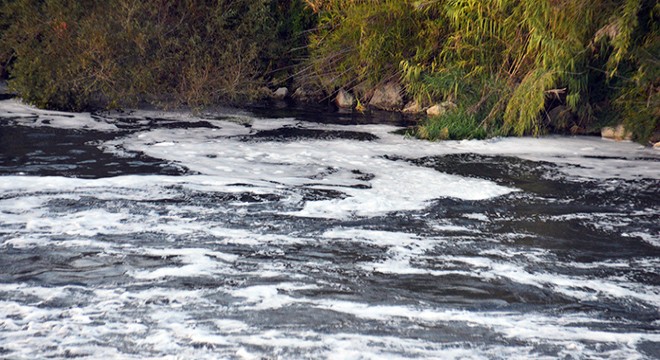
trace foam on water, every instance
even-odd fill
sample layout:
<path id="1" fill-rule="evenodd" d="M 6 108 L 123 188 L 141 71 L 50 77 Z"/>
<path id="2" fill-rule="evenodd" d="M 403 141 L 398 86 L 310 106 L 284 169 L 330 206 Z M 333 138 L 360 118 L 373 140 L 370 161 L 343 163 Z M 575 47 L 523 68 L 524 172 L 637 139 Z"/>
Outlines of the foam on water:
<path id="1" fill-rule="evenodd" d="M 428 143 L 393 134 L 395 127 L 380 125 L 341 126 L 304 122 L 293 119 L 257 119 L 244 112 L 215 113 L 197 117 L 180 112 L 137 111 L 127 114 L 73 114 L 38 110 L 14 100 L 0 101 L 0 126 L 51 127 L 109 134 L 104 140 L 89 141 L 121 162 L 143 154 L 188 170 L 174 175 L 119 175 L 94 178 L 8 174 L 0 177 L 0 348 L 0 358 L 231 359 L 380 359 L 439 358 L 454 359 L 657 358 L 660 354 L 660 245 L 658 193 L 658 153 L 631 143 L 612 143 L 593 138 L 501 139 Z M 415 160 L 469 153 L 483 155 L 501 171 L 495 177 L 476 168 L 461 172 Z M 509 181 L 506 165 L 516 159 L 525 159 L 544 172 L 537 178 Z M 556 193 L 525 186 L 525 182 L 546 181 Z"/>
<path id="2" fill-rule="evenodd" d="M 139 134 L 122 140 L 122 149 L 144 153 L 150 156 L 180 163 L 192 170 L 220 178 L 226 184 L 247 183 L 259 188 L 276 189 L 294 186 L 304 186 L 316 189 L 341 191 L 349 196 L 345 198 L 306 202 L 304 208 L 294 213 L 299 216 L 337 218 L 345 218 L 351 216 L 371 216 L 394 211 L 423 209 L 429 200 L 442 197 L 451 197 L 472 200 L 481 200 L 507 194 L 514 190 L 487 181 L 440 173 L 431 169 L 421 168 L 402 161 L 391 161 L 383 157 L 393 150 L 389 144 L 380 145 L 379 141 L 369 142 L 368 146 L 358 141 L 332 140 L 306 140 L 287 143 L 268 141 L 245 142 L 235 136 L 246 132 L 232 125 L 226 130 L 212 131 L 193 129 L 174 131 L 157 130 Z M 266 122 L 255 122 L 254 128 L 265 130 L 270 128 L 265 125 L 279 125 Z M 374 179 L 363 180 L 366 173 Z M 217 191 L 228 191 L 219 187 Z M 175 138 L 176 142 L 166 141 Z"/>

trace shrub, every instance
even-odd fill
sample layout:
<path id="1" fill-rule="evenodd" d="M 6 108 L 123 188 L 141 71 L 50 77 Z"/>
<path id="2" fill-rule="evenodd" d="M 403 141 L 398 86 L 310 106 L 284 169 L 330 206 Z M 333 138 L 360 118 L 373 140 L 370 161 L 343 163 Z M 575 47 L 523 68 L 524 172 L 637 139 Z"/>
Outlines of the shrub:
<path id="1" fill-rule="evenodd" d="M 644 143 L 656 136 L 655 141 L 659 141 L 657 135 L 660 131 L 660 69 L 658 65 L 660 50 L 660 4 L 651 2 L 640 2 L 628 1 L 626 5 L 637 11 L 637 16 L 631 18 L 627 16 L 625 12 L 619 18 L 615 18 L 611 24 L 632 23 L 628 25 L 629 33 L 625 33 L 625 25 L 619 27 L 616 32 L 610 34 L 609 44 L 604 45 L 606 51 L 610 51 L 608 72 L 609 84 L 615 91 L 611 92 L 610 100 L 615 114 L 633 134 L 635 140 Z"/>
<path id="2" fill-rule="evenodd" d="M 351 88 L 363 82 L 366 87 L 371 87 L 380 82 L 398 78 L 400 74 L 398 68 L 400 61 L 413 57 L 418 49 L 422 49 L 425 14 L 416 10 L 415 1 L 407 0 L 340 0 L 338 1 L 308 1 L 319 16 L 319 23 L 316 31 L 310 38 L 310 50 L 311 56 L 309 68 L 314 71 L 306 73 L 309 77 L 331 91 L 339 87 Z"/>
<path id="3" fill-rule="evenodd" d="M 130 0 L 5 0 L 3 11 L 10 25 L 2 36 L 5 59 L 9 52 L 15 59 L 10 68 L 10 86 L 26 100 L 42 107 L 69 109 L 79 109 L 93 105 L 126 105 L 145 100 L 162 105 L 171 104 L 203 105 L 221 101 L 233 101 L 255 95 L 262 82 L 262 76 L 272 53 L 268 45 L 275 39 L 274 22 L 269 12 L 270 1 L 236 0 L 220 0 L 212 2 L 197 0 L 180 1 L 164 0 L 145 2 Z"/>
<path id="4" fill-rule="evenodd" d="M 639 140 L 647 139 L 657 126 L 657 94 L 658 74 L 650 69 L 657 69 L 657 58 L 644 60 L 643 54 L 655 54 L 648 49 L 657 37 L 658 5 L 651 1 L 629 0 L 621 4 L 608 1 L 593 2 L 584 0 L 565 2 L 537 1 L 488 1 L 450 0 L 443 6 L 452 25 L 452 34 L 447 39 L 435 62 L 442 65 L 429 69 L 427 76 L 407 78 L 424 84 L 415 87 L 433 94 L 454 92 L 453 96 L 479 108 L 486 104 L 491 108 L 483 114 L 486 126 L 516 135 L 541 134 L 546 130 L 548 106 L 565 105 L 576 114 L 577 122 L 568 124 L 549 124 L 555 129 L 563 130 L 561 126 L 570 126 L 571 131 L 584 131 L 609 113 L 617 112 Z M 464 74 L 446 82 L 429 82 L 442 74 Z M 481 99 L 465 93 L 481 87 Z M 489 102 L 483 100 L 494 95 L 503 101 Z M 637 69 L 622 76 L 623 67 Z"/>
<path id="5" fill-rule="evenodd" d="M 349 0 L 307 0 L 320 15 L 320 28 L 312 40 L 311 65 L 328 87 L 344 87 L 365 80 L 370 85 L 387 78 L 401 78 L 409 94 L 419 101 L 430 103 L 446 99 L 456 101 L 465 111 L 465 116 L 454 117 L 456 121 L 476 116 L 489 134 L 540 135 L 549 128 L 562 131 L 583 132 L 603 122 L 608 114 L 618 114 L 641 142 L 658 128 L 658 87 L 657 55 L 659 4 L 650 0 L 600 1 L 584 0 L 567 1 L 533 0 L 447 0 L 425 1 Z M 555 105 L 572 111 L 571 122 L 553 122 L 546 113 Z M 429 121 L 447 122 L 438 118 Z"/>
<path id="6" fill-rule="evenodd" d="M 268 56 L 269 66 L 267 78 L 274 86 L 291 86 L 300 70 L 301 64 L 308 59 L 308 50 L 307 43 L 308 35 L 315 27 L 317 23 L 317 16 L 303 0 L 277 0 L 271 2 L 270 12 L 274 18 L 277 35 L 277 41 L 272 42 L 270 52 Z"/>

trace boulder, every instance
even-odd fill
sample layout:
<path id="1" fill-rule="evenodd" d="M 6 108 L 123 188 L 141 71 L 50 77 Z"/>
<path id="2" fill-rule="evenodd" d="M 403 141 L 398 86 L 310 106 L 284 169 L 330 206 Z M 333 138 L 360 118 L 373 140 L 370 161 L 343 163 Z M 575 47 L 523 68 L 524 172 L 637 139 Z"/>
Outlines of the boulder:
<path id="1" fill-rule="evenodd" d="M 389 111 L 399 111 L 403 106 L 402 90 L 400 85 L 394 82 L 390 82 L 376 88 L 372 97 L 368 105 L 377 109 Z"/>
<path id="2" fill-rule="evenodd" d="M 347 91 L 342 88 L 342 89 L 339 90 L 335 100 L 336 105 L 340 108 L 351 108 L 355 105 L 356 101 L 355 97 Z"/>
<path id="3" fill-rule="evenodd" d="M 295 90 L 292 96 L 294 100 L 301 102 L 317 102 L 321 100 L 324 96 L 323 91 L 318 89 L 316 90 L 304 87 L 300 87 Z"/>
<path id="4" fill-rule="evenodd" d="M 445 101 L 441 103 L 433 105 L 426 110 L 426 112 L 429 117 L 433 117 L 440 116 L 444 114 L 448 111 L 455 109 L 457 106 L 453 102 L 449 101 Z"/>
<path id="5" fill-rule="evenodd" d="M 652 144 L 656 144 L 660 143 L 660 130 L 656 130 L 651 136 L 649 140 L 650 143 Z M 660 146 L 659 144 L 658 146 Z"/>
<path id="6" fill-rule="evenodd" d="M 352 92 L 357 99 L 359 99 L 359 101 L 368 105 L 369 102 L 374 93 L 374 89 L 367 84 L 366 82 L 363 82 L 358 84 L 352 88 Z"/>
<path id="7" fill-rule="evenodd" d="M 289 95 L 289 90 L 285 87 L 281 87 L 279 88 L 273 92 L 273 98 L 278 100 L 282 100 L 288 97 Z"/>
<path id="8" fill-rule="evenodd" d="M 608 139 L 617 141 L 628 140 L 628 141 L 632 140 L 632 134 L 626 130 L 623 125 L 619 125 L 615 127 L 603 127 L 601 130 L 601 138 Z"/>
<path id="9" fill-rule="evenodd" d="M 547 120 L 549 124 L 559 129 L 563 129 L 567 128 L 574 123 L 574 114 L 568 106 L 563 105 L 559 105 L 551 109 L 547 113 Z"/>
<path id="10" fill-rule="evenodd" d="M 404 106 L 404 107 L 402 111 L 403 113 L 408 114 L 416 114 L 420 113 L 424 110 L 423 109 L 419 102 L 418 102 L 414 100 L 409 102 Z"/>

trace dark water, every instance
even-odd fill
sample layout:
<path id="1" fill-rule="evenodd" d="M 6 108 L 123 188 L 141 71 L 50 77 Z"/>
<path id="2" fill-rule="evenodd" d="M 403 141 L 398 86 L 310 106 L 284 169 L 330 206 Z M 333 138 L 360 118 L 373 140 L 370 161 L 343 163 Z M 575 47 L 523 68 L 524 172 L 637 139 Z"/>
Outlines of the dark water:
<path id="1" fill-rule="evenodd" d="M 21 126 L 0 126 L 0 174 L 7 175 L 20 173 L 25 175 L 44 176 L 61 176 L 83 178 L 98 178 L 134 174 L 145 175 L 149 174 L 180 175 L 185 173 L 184 169 L 176 165 L 140 154 L 136 154 L 132 159 L 118 158 L 99 149 L 96 145 L 117 136 L 95 131 L 73 131 L 47 127 L 33 128 Z"/>
<path id="2" fill-rule="evenodd" d="M 138 113 L 129 119 L 108 117 L 101 121 L 118 125 L 116 131 L 75 130 L 39 125 L 16 121 L 13 111 L 0 121 L 0 357 L 11 359 L 56 358 L 243 358 L 247 359 L 536 358 L 660 358 L 660 280 L 659 213 L 660 177 L 576 177 L 563 171 L 568 167 L 586 168 L 598 159 L 584 157 L 584 165 L 545 160 L 528 160 L 509 154 L 463 152 L 413 155 L 405 145 L 388 143 L 387 135 L 370 127 L 326 127 L 297 122 L 269 127 L 267 120 L 257 120 L 249 127 L 214 120 L 156 121 Z M 391 200 L 392 211 L 376 211 L 368 196 L 354 209 L 350 202 L 363 194 L 388 194 L 381 180 L 400 169 L 412 169 L 429 178 L 428 187 L 462 186 L 466 194 L 497 185 L 517 191 L 475 200 L 460 196 L 438 197 L 414 207 L 415 199 Z M 633 163 L 651 170 L 659 168 L 658 155 L 646 152 L 614 159 L 608 153 L 601 158 L 625 169 Z M 394 191 L 402 193 L 415 182 L 396 182 Z M 300 159 L 315 151 L 313 171 Z M 328 208 L 328 217 L 309 211 L 311 205 Z M 381 146 L 386 152 L 376 157 L 370 151 Z M 364 164 L 356 161 L 364 152 L 368 157 Z"/>

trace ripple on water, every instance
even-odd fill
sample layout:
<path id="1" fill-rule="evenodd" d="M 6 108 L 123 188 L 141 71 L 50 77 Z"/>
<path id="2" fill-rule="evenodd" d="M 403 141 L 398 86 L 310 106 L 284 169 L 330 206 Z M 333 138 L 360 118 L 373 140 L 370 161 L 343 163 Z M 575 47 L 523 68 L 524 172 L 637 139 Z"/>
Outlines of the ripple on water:
<path id="1" fill-rule="evenodd" d="M 178 113 L 136 112 L 126 116 L 41 112 L 13 101 L 0 103 L 2 111 L 0 162 L 0 357 L 21 359 L 44 358 L 297 358 L 304 359 L 487 358 L 660 358 L 660 271 L 658 179 L 642 168 L 656 165 L 657 157 L 624 144 L 609 144 L 620 153 L 616 155 L 591 140 L 536 139 L 539 148 L 525 149 L 528 139 L 428 144 L 389 133 L 395 128 L 381 125 L 349 126 L 305 123 L 294 119 L 260 120 L 237 113 L 191 119 Z M 612 173 L 638 168 L 643 176 L 612 176 Z M 76 123 L 86 125 L 88 130 L 71 130 Z M 608 172 L 603 163 L 622 167 Z"/>

